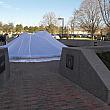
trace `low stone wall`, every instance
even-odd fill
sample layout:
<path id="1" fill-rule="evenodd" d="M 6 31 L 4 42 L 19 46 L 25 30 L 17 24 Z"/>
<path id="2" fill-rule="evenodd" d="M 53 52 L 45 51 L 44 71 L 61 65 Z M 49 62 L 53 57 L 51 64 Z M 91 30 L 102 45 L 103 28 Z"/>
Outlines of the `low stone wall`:
<path id="1" fill-rule="evenodd" d="M 89 46 L 105 46 L 110 45 L 110 41 L 101 41 L 97 40 L 93 41 L 89 40 L 74 40 L 70 39 L 66 40 L 67 39 L 63 39 L 59 40 L 60 42 L 68 46 L 74 47 L 78 47 Z"/>
<path id="2" fill-rule="evenodd" d="M 107 103 L 110 104 L 110 72 L 103 62 L 101 60 L 96 54 L 96 52 L 107 51 L 110 51 L 110 50 L 109 46 L 106 51 L 106 48 L 107 47 L 101 47 L 81 48 L 69 47 L 67 48 L 63 48 L 61 57 L 60 66 L 60 74 L 64 76 L 70 80 L 77 84 L 88 91 L 89 92 L 96 96 Z"/>
<path id="3" fill-rule="evenodd" d="M 4 85 L 7 80 L 9 79 L 10 75 L 10 70 L 9 61 L 8 52 L 7 48 L 1 48 L 0 46 L 0 87 Z"/>

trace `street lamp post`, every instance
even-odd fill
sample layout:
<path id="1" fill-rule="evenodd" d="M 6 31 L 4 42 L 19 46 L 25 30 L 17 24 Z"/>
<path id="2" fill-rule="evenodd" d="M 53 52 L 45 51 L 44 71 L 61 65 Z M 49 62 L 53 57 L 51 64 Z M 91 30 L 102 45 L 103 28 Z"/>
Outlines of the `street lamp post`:
<path id="1" fill-rule="evenodd" d="M 100 33 L 102 41 L 103 39 L 103 32 L 102 34 L 103 29 L 101 27 Z"/>
<path id="2" fill-rule="evenodd" d="M 64 18 L 59 18 L 57 19 L 62 21 L 62 36 L 63 38 L 63 34 L 64 22 Z"/>
<path id="3" fill-rule="evenodd" d="M 73 33 L 74 35 L 74 20 L 72 20 L 71 23 L 71 38 Z M 74 40 L 74 36 L 73 34 L 73 38 Z"/>

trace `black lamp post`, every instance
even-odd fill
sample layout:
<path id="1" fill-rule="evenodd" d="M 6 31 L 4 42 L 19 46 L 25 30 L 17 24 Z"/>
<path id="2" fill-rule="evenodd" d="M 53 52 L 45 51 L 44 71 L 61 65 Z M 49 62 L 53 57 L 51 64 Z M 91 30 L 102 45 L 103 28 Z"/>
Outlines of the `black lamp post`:
<path id="1" fill-rule="evenodd" d="M 62 36 L 63 38 L 63 34 L 64 22 L 64 18 L 59 18 L 57 19 L 62 21 Z"/>

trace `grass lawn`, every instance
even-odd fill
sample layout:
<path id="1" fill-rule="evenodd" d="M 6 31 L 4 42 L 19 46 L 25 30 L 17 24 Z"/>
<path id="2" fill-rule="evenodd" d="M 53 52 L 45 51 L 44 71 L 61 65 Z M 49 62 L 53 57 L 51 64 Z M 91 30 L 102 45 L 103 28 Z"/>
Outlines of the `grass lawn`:
<path id="1" fill-rule="evenodd" d="M 93 40 L 90 38 L 76 38 L 78 37 L 74 38 L 76 40 Z"/>
<path id="2" fill-rule="evenodd" d="M 90 38 L 85 38 L 73 37 L 75 38 L 71 37 L 73 38 L 67 38 L 69 39 L 80 40 L 93 40 Z M 67 39 L 66 36 L 65 38 L 61 38 L 63 39 Z M 95 39 L 94 38 L 94 40 L 95 40 Z"/>

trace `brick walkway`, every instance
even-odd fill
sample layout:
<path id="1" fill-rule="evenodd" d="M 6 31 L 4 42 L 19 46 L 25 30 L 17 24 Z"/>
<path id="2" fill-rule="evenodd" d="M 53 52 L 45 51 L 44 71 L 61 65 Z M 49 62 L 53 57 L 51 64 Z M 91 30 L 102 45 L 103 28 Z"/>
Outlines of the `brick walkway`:
<path id="1" fill-rule="evenodd" d="M 74 84 L 60 75 L 58 73 L 56 67 L 59 65 L 55 63 L 57 62 L 49 62 L 48 64 L 44 63 L 22 63 L 12 63 L 11 66 L 11 77 L 10 79 L 4 88 L 0 90 L 0 110 L 110 110 L 110 107 L 92 95 L 83 90 L 79 87 Z M 53 68 L 54 66 L 55 68 L 55 69 Z"/>

